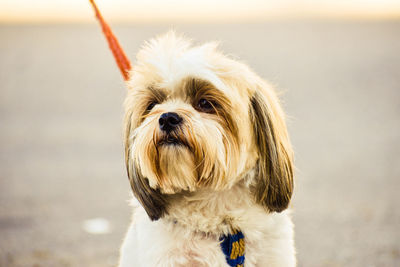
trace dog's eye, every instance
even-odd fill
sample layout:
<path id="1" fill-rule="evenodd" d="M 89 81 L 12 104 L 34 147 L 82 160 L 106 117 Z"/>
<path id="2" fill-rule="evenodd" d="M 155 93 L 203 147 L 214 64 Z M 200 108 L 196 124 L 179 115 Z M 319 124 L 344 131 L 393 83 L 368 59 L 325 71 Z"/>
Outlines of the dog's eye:
<path id="1" fill-rule="evenodd" d="M 203 98 L 199 100 L 198 105 L 197 105 L 200 110 L 204 112 L 210 112 L 214 110 L 214 106 L 216 106 L 211 102 L 204 98 Z"/>
<path id="2" fill-rule="evenodd" d="M 156 101 L 151 101 L 153 102 L 150 102 L 146 109 L 146 111 L 151 111 L 154 107 L 157 103 L 158 104 Z"/>

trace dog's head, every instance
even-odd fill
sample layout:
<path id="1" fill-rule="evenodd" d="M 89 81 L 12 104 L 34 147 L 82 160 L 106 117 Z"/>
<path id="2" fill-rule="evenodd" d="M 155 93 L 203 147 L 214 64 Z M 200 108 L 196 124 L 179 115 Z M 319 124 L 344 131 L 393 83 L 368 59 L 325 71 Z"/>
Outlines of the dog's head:
<path id="1" fill-rule="evenodd" d="M 288 205 L 293 191 L 292 150 L 288 137 L 283 113 L 274 91 L 245 65 L 229 58 L 218 52 L 215 43 L 210 43 L 196 47 L 191 47 L 188 41 L 170 32 L 159 38 L 151 41 L 138 53 L 137 62 L 132 71 L 125 106 L 125 151 L 127 171 L 134 194 L 144 207 L 151 219 L 156 220 L 167 212 L 169 195 L 206 188 L 213 190 L 226 190 L 245 178 L 250 179 L 248 184 L 256 202 L 262 205 L 271 211 L 283 211 Z"/>

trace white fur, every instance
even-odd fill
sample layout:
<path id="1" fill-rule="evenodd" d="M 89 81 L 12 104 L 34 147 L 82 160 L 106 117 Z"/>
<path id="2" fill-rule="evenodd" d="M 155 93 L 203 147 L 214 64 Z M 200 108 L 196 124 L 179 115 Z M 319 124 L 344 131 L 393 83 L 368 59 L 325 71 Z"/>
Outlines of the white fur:
<path id="1" fill-rule="evenodd" d="M 134 200 L 134 211 L 132 223 L 127 233 L 121 249 L 120 267 L 132 267 L 137 266 L 150 267 L 157 266 L 161 267 L 186 266 L 228 266 L 219 244 L 219 235 L 229 231 L 229 224 L 241 230 L 245 237 L 245 267 L 287 267 L 296 265 L 293 235 L 293 225 L 288 211 L 277 213 L 266 213 L 262 207 L 255 204 L 248 192 L 245 185 L 237 185 L 231 190 L 218 192 L 202 191 L 187 198 L 186 202 L 176 205 L 167 217 L 151 222 L 143 208 Z M 229 221 L 224 222 L 228 217 Z"/>

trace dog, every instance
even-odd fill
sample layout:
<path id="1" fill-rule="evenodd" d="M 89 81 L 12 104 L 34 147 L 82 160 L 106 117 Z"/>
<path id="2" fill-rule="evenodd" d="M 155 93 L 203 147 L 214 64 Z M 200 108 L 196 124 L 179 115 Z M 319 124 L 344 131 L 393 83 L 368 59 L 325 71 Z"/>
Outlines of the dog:
<path id="1" fill-rule="evenodd" d="M 125 104 L 125 154 L 127 173 L 135 197 L 132 201 L 133 209 L 133 219 L 122 245 L 120 253 L 119 267 L 190 266 L 263 266 L 296 266 L 293 232 L 293 225 L 288 208 L 294 187 L 293 174 L 293 154 L 286 127 L 285 116 L 276 93 L 272 87 L 244 64 L 220 52 L 217 43 L 213 42 L 193 47 L 190 40 L 171 31 L 146 43 L 138 53 L 136 64 L 131 72 Z"/>

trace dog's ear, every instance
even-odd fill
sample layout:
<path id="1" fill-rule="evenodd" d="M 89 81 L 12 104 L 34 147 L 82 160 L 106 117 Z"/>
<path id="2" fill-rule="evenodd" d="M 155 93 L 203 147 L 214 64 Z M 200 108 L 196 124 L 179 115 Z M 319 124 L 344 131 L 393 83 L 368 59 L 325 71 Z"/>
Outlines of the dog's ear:
<path id="1" fill-rule="evenodd" d="M 149 184 L 147 179 L 141 175 L 139 170 L 135 164 L 131 164 L 134 166 L 128 166 L 127 164 L 127 169 L 131 187 L 135 196 L 139 201 L 144 208 L 148 215 L 151 220 L 157 220 L 163 216 L 166 212 L 166 207 L 167 203 L 165 198 L 158 190 L 151 188 Z"/>
<path id="2" fill-rule="evenodd" d="M 135 196 L 141 204 L 147 213 L 150 219 L 154 221 L 159 219 L 166 213 L 167 203 L 166 196 L 162 194 L 157 189 L 153 189 L 149 184 L 148 179 L 143 176 L 139 168 L 131 157 L 130 144 L 130 140 L 129 142 L 131 129 L 130 121 L 126 119 L 125 146 L 125 159 L 127 172 L 132 189 Z"/>
<path id="3" fill-rule="evenodd" d="M 250 113 L 254 129 L 255 142 L 258 150 L 259 157 L 256 168 L 256 179 L 252 188 L 256 201 L 270 210 L 280 212 L 288 207 L 293 191 L 293 153 L 288 136 L 283 112 L 278 100 L 273 91 L 263 84 L 256 89 L 251 99 L 251 104 Z"/>

